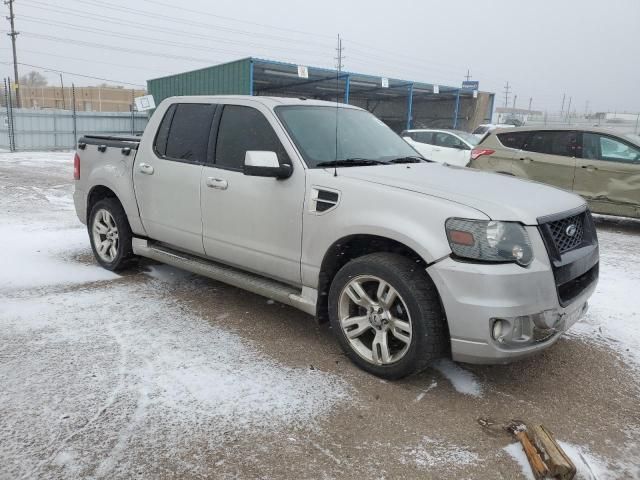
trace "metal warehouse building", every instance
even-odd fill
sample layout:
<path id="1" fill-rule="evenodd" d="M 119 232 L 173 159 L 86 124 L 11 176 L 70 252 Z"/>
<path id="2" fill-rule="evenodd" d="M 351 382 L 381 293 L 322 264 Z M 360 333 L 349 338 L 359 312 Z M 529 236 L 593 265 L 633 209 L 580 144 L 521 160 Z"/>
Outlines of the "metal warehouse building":
<path id="1" fill-rule="evenodd" d="M 494 93 L 478 92 L 455 87 L 347 72 L 292 64 L 254 58 L 246 58 L 240 60 L 147 81 L 148 91 L 158 103 L 168 97 L 178 95 L 229 95 L 233 94 L 296 97 L 333 101 L 337 100 L 369 110 L 396 131 L 411 128 L 455 128 L 469 131 L 479 124 L 490 122 L 494 103 Z"/>

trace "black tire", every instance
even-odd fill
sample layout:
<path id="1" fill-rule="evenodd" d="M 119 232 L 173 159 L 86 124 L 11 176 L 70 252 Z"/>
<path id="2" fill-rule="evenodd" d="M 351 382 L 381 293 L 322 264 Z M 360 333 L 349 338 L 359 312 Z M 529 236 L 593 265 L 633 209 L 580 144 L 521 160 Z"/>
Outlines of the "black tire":
<path id="1" fill-rule="evenodd" d="M 398 379 L 425 369 L 431 361 L 450 355 L 450 339 L 446 320 L 436 288 L 429 276 L 424 270 L 424 265 L 401 255 L 390 253 L 375 253 L 356 258 L 349 262 L 337 273 L 332 282 L 329 294 L 329 313 L 331 326 L 342 348 L 352 361 L 365 371 L 386 379 Z M 364 358 L 354 349 L 341 326 L 339 318 L 339 309 L 340 295 L 351 280 L 360 276 L 376 276 L 394 287 L 405 304 L 411 319 L 412 337 L 405 354 L 394 363 L 378 364 Z"/>
<path id="2" fill-rule="evenodd" d="M 135 258 L 132 248 L 132 241 L 133 235 L 125 212 L 121 204 L 116 198 L 109 197 L 98 201 L 93 206 L 90 213 L 87 225 L 92 249 L 97 262 L 106 269 L 112 271 L 120 271 L 129 267 L 133 262 Z M 105 210 L 111 214 L 117 228 L 118 236 L 118 240 L 117 253 L 111 261 L 104 260 L 98 252 L 95 243 L 94 235 L 92 230 L 97 213 L 102 210 Z"/>

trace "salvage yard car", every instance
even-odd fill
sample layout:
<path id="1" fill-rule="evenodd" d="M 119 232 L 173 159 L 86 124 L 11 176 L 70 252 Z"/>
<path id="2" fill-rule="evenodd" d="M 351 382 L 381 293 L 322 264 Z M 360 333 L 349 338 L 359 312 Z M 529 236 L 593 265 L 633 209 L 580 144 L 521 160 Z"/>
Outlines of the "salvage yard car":
<path id="1" fill-rule="evenodd" d="M 640 137 L 633 134 L 618 134 L 603 128 L 537 128 L 529 127 L 490 132 L 472 152 L 471 166 L 478 169 L 495 171 L 550 184 L 577 193 L 585 198 L 593 212 L 635 218 L 640 218 Z"/>
<path id="2" fill-rule="evenodd" d="M 584 314 L 597 282 L 599 257 L 595 228 L 584 200 L 570 192 L 505 176 L 427 162 L 399 136 L 371 114 L 356 107 L 312 100 L 242 96 L 194 96 L 168 98 L 157 107 L 142 137 L 86 136 L 80 139 L 74 165 L 75 202 L 78 218 L 86 224 L 97 263 L 110 270 L 122 270 L 137 256 L 143 256 L 213 278 L 296 307 L 331 325 L 342 348 L 357 365 L 374 375 L 395 379 L 423 369 L 433 360 L 442 356 L 473 363 L 504 363 L 531 355 L 551 345 Z"/>
<path id="3" fill-rule="evenodd" d="M 459 130 L 436 129 L 413 129 L 404 131 L 400 134 L 407 142 L 427 159 L 446 164 L 464 167 L 468 165 L 471 159 L 471 151 L 479 140 L 476 136 Z"/>

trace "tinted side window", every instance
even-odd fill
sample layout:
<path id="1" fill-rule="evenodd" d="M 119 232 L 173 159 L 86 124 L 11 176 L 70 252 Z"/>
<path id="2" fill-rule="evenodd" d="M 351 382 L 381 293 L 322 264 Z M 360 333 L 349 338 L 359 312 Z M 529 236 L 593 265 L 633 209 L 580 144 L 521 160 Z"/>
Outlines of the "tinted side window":
<path id="1" fill-rule="evenodd" d="M 173 159 L 183 160 L 192 163 L 205 163 L 207 156 L 207 149 L 211 130 L 211 126 L 216 106 L 209 104 L 197 104 L 179 104 L 177 105 L 169 131 L 166 149 L 166 156 Z"/>
<path id="2" fill-rule="evenodd" d="M 534 152 L 549 154 L 551 153 L 551 149 L 552 137 L 553 132 L 545 131 L 537 131 L 533 132 L 528 140 L 523 146 L 523 150 Z"/>
<path id="3" fill-rule="evenodd" d="M 553 132 L 551 144 L 551 154 L 570 157 L 576 156 L 577 138 L 577 132 L 571 131 L 556 131 L 558 132 Z"/>
<path id="4" fill-rule="evenodd" d="M 413 137 L 415 141 L 422 143 L 429 144 L 433 144 L 433 140 L 432 139 L 433 133 L 431 132 L 415 132 Z"/>
<path id="5" fill-rule="evenodd" d="M 521 149 L 531 132 L 506 132 L 504 133 L 497 134 L 498 139 L 505 147 L 517 149 Z"/>
<path id="6" fill-rule="evenodd" d="M 177 105 L 173 104 L 167 110 L 159 127 L 155 140 L 154 145 L 154 149 L 158 156 L 165 156 L 166 152 L 167 140 L 170 126 L 175 112 L 176 106 Z"/>
<path id="7" fill-rule="evenodd" d="M 228 105 L 224 107 L 219 129 L 216 150 L 216 166 L 237 170 L 243 170 L 246 151 L 271 151 L 276 152 L 280 163 L 289 163 L 289 159 L 276 134 L 264 116 L 257 110 L 250 107 Z"/>

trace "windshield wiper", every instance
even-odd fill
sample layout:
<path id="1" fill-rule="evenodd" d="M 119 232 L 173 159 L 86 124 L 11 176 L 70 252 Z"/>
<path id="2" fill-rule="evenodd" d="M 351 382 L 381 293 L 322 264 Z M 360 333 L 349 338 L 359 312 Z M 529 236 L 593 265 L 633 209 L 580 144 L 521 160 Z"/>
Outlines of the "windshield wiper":
<path id="1" fill-rule="evenodd" d="M 330 161 L 321 162 L 315 165 L 318 167 L 341 167 L 362 166 L 379 165 L 383 165 L 388 164 L 388 162 L 377 160 L 361 158 L 350 158 L 346 159 L 342 159 Z"/>
<path id="2" fill-rule="evenodd" d="M 388 161 L 388 163 L 396 164 L 407 163 L 415 163 L 430 162 L 430 160 L 425 159 L 425 158 L 417 156 L 407 156 L 403 157 L 399 157 Z"/>

